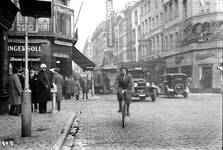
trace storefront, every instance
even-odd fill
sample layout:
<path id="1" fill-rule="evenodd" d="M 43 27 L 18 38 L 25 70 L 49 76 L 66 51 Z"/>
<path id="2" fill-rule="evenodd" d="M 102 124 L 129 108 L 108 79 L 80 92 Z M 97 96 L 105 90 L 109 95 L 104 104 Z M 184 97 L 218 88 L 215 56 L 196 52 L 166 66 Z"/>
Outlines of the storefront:
<path id="1" fill-rule="evenodd" d="M 54 66 L 60 68 L 60 73 L 64 76 L 68 76 L 68 77 L 72 75 L 72 43 L 64 42 L 63 41 L 63 45 L 58 42 L 53 42 L 55 43 L 51 45 L 52 49 L 52 66 Z M 59 44 L 56 44 L 57 43 Z"/>
<path id="2" fill-rule="evenodd" d="M 220 74 L 218 70 L 217 69 L 218 66 L 222 60 L 222 50 L 220 49 L 210 49 L 206 50 L 203 50 L 194 52 L 193 55 L 193 63 L 194 61 L 193 70 L 194 88 L 199 88 L 208 91 L 210 90 L 215 91 L 219 91 L 220 89 Z"/>
<path id="3" fill-rule="evenodd" d="M 220 63 L 222 59 L 222 50 L 220 49 L 209 49 L 205 50 L 193 51 L 191 52 L 173 56 L 165 58 L 166 64 L 166 73 L 184 73 L 188 76 L 186 77 L 192 80 L 190 85 L 192 90 L 197 91 L 203 90 L 207 91 L 218 92 L 220 89 L 220 84 L 219 80 L 220 78 L 220 74 L 218 70 L 216 69 L 217 67 Z"/>
<path id="4" fill-rule="evenodd" d="M 47 66 L 50 66 L 50 60 L 47 58 L 50 58 L 46 55 L 49 53 L 49 45 L 47 41 L 48 40 L 37 40 L 31 39 L 29 40 L 28 49 L 28 55 L 29 55 L 28 59 L 29 67 L 32 67 L 38 70 L 41 63 L 43 63 L 43 62 L 47 64 Z M 25 41 L 22 39 L 9 39 L 8 45 L 9 61 L 12 67 L 16 67 L 19 69 L 21 69 L 25 67 Z"/>

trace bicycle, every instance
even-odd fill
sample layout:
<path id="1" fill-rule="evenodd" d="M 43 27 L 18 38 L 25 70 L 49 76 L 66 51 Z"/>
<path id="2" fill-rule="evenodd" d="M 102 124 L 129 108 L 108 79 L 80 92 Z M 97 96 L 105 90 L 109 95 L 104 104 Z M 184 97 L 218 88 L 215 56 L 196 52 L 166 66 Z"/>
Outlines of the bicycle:
<path id="1" fill-rule="evenodd" d="M 121 108 L 122 120 L 122 126 L 124 129 L 125 125 L 125 119 L 127 115 L 127 110 L 126 97 L 126 90 L 122 90 L 121 94 L 122 93 L 123 100 L 122 98 Z"/>

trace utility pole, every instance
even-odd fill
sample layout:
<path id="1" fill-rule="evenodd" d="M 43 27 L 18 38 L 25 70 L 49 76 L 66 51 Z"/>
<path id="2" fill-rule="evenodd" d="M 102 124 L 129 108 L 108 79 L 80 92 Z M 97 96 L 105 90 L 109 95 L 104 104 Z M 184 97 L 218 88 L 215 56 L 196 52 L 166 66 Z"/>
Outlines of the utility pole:
<path id="1" fill-rule="evenodd" d="M 28 19 L 29 18 L 25 17 L 25 26 L 26 30 L 25 35 L 25 81 L 24 85 L 25 85 L 22 97 L 22 131 L 22 137 L 31 137 L 31 90 L 29 88 L 29 77 L 28 60 L 28 35 L 29 33 L 33 33 L 33 34 L 38 32 L 37 24 L 37 20 L 35 17 L 35 22 L 36 28 L 35 26 L 35 31 L 28 31 L 27 24 Z"/>

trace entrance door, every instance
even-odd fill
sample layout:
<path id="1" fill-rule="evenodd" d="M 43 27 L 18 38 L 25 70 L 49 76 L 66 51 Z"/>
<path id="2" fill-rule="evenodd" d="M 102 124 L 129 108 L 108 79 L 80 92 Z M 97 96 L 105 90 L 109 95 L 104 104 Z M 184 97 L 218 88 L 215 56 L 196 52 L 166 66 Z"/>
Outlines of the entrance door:
<path id="1" fill-rule="evenodd" d="M 203 86 L 205 86 L 202 88 L 212 88 L 212 81 L 213 79 L 212 74 L 213 70 L 212 67 L 213 69 L 212 65 L 208 64 L 209 65 L 203 65 L 201 66 L 202 70 L 202 75 L 204 84 L 203 82 Z"/>

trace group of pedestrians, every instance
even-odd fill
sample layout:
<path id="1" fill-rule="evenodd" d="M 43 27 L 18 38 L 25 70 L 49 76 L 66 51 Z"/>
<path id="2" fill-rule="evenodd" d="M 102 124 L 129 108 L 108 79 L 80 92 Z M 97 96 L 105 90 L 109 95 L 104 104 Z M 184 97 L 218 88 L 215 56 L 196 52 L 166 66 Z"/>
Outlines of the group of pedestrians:
<path id="1" fill-rule="evenodd" d="M 30 68 L 29 71 L 29 87 L 31 91 L 31 107 L 32 111 L 37 112 L 39 107 L 39 113 L 46 113 L 47 111 L 47 102 L 52 100 L 51 89 L 56 87 L 57 90 L 56 95 L 57 110 L 60 111 L 61 109 L 61 102 L 64 96 L 65 100 L 70 99 L 75 96 L 76 100 L 79 100 L 80 91 L 82 90 L 83 100 L 85 95 L 87 100 L 88 97 L 88 93 L 90 88 L 88 80 L 84 78 L 74 79 L 72 78 L 74 77 L 67 77 L 63 78 L 63 77 L 60 73 L 60 69 L 56 68 L 53 70 L 48 70 L 46 64 L 41 64 L 39 70 L 35 70 L 34 68 Z M 21 106 L 22 92 L 24 89 L 24 80 L 25 82 L 24 72 L 19 72 L 18 68 L 13 68 L 12 73 L 9 77 L 6 85 L 8 90 L 9 96 L 9 100 L 10 108 L 9 115 L 14 115 L 18 116 L 21 115 Z"/>

